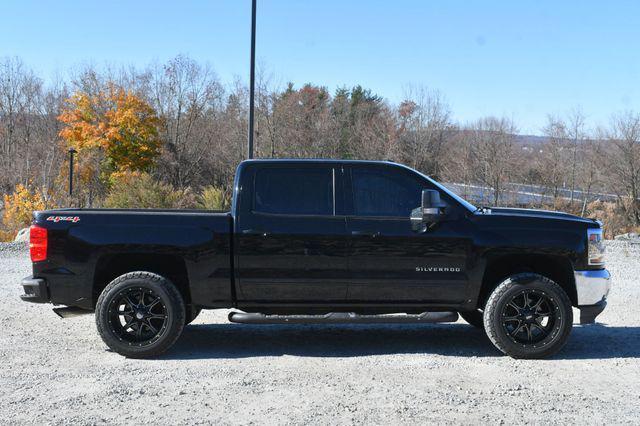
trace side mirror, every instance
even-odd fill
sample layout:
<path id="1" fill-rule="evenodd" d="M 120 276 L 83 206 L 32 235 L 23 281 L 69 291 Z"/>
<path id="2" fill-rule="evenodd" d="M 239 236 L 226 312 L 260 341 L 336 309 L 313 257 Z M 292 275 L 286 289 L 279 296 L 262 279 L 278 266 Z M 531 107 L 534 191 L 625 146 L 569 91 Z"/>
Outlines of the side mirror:
<path id="1" fill-rule="evenodd" d="M 444 215 L 444 210 L 445 205 L 440 199 L 440 195 L 439 191 L 426 189 L 422 191 L 422 201 L 421 212 L 423 221 L 427 223 L 431 223 L 438 222 Z"/>

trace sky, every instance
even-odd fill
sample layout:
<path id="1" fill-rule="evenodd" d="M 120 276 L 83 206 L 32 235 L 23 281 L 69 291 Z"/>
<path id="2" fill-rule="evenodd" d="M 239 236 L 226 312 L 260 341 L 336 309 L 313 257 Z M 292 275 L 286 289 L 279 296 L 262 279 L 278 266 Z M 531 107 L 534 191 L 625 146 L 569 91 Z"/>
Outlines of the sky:
<path id="1" fill-rule="evenodd" d="M 358 0 L 258 0 L 256 57 L 260 67 L 279 85 L 291 81 L 298 87 L 308 82 L 328 87 L 332 92 L 339 87 L 360 84 L 394 104 L 401 101 L 411 86 L 424 86 L 442 93 L 450 105 L 456 122 L 466 123 L 487 115 L 508 116 L 517 123 L 521 133 L 540 134 L 549 114 L 564 114 L 579 107 L 592 127 L 607 123 L 612 114 L 629 110 L 640 111 L 640 1 L 544 0 L 529 1 L 453 0 L 394 1 Z M 223 82 L 231 83 L 235 77 L 248 81 L 250 26 L 250 0 L 102 0 L 86 1 L 4 0 L 0 3 L 0 56 L 18 56 L 48 82 L 84 64 L 109 65 L 133 64 L 142 68 L 154 61 L 163 62 L 181 53 L 212 65 Z"/>

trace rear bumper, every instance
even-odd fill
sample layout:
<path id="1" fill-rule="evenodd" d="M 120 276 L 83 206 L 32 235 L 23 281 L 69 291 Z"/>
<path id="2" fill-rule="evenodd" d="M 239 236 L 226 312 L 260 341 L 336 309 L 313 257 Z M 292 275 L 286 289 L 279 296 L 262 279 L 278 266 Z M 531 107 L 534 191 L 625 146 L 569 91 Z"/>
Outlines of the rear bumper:
<path id="1" fill-rule="evenodd" d="M 605 269 L 600 270 L 574 271 L 577 296 L 577 305 L 581 312 L 580 317 L 580 324 L 586 324 L 593 323 L 595 319 L 605 308 L 607 304 L 607 297 L 611 288 L 611 278 L 610 273 Z"/>
<path id="2" fill-rule="evenodd" d="M 34 278 L 30 276 L 23 279 L 21 282 L 24 292 L 20 297 L 24 301 L 35 303 L 48 303 L 50 300 L 49 293 L 47 285 L 46 280 L 39 278 Z"/>

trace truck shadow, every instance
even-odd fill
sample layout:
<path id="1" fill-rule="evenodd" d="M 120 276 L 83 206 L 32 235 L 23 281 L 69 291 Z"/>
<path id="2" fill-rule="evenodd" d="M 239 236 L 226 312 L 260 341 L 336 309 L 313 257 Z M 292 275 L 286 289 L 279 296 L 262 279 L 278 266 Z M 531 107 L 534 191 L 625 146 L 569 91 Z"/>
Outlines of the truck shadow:
<path id="1" fill-rule="evenodd" d="M 187 326 L 182 336 L 172 349 L 161 358 L 168 359 L 215 359 L 289 355 L 305 357 L 352 357 L 374 355 L 427 353 L 446 356 L 489 357 L 503 356 L 494 347 L 483 332 L 468 325 L 459 323 L 451 325 L 271 325 L 201 324 Z M 568 343 L 553 359 L 587 359 L 632 358 L 640 357 L 640 327 L 612 327 L 596 324 L 587 326 L 575 326 Z"/>

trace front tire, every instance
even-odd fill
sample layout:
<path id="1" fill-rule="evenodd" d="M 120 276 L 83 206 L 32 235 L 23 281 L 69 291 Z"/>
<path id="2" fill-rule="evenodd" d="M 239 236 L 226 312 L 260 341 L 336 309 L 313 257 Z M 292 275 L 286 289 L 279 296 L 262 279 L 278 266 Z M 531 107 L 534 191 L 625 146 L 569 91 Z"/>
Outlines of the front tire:
<path id="1" fill-rule="evenodd" d="M 180 335 L 185 325 L 185 307 L 182 296 L 175 286 L 167 279 L 154 273 L 137 271 L 128 273 L 117 278 L 105 287 L 97 301 L 95 318 L 99 334 L 106 345 L 119 354 L 132 358 L 141 358 L 157 356 L 173 345 Z"/>
<path id="2" fill-rule="evenodd" d="M 528 359 L 548 357 L 556 353 L 564 346 L 572 330 L 573 318 L 571 303 L 566 293 L 558 284 L 543 276 L 532 273 L 524 273 L 511 276 L 496 287 L 491 294 L 485 306 L 483 318 L 486 333 L 497 349 L 512 357 Z"/>

